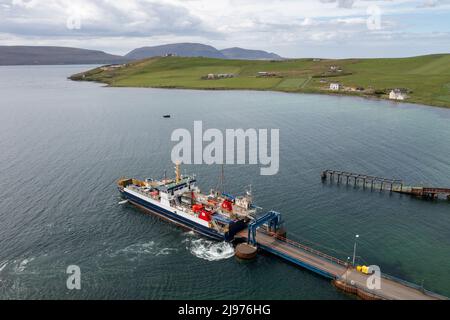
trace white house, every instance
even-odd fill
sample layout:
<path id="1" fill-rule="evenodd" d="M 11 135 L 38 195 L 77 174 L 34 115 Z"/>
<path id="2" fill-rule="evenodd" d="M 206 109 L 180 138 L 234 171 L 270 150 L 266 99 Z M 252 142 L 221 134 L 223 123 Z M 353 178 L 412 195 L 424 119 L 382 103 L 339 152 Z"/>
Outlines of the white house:
<path id="1" fill-rule="evenodd" d="M 339 91 L 341 89 L 341 85 L 338 83 L 330 83 L 330 90 L 337 91 Z"/>
<path id="2" fill-rule="evenodd" d="M 333 65 L 329 67 L 329 71 L 331 72 L 335 72 L 338 71 L 339 67 L 334 65 Z"/>
<path id="3" fill-rule="evenodd" d="M 391 90 L 389 95 L 389 99 L 398 100 L 405 100 L 407 97 L 407 90 L 405 89 L 401 89 L 398 88 Z"/>

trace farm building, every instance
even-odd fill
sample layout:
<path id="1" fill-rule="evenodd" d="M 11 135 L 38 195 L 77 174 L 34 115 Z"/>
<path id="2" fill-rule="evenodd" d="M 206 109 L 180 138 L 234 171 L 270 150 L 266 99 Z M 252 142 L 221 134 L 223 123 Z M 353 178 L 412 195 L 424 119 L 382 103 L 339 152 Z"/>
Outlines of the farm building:
<path id="1" fill-rule="evenodd" d="M 215 74 L 211 73 L 204 76 L 203 75 L 202 79 L 209 80 L 222 79 L 227 78 L 231 78 L 235 77 L 235 75 L 230 73 L 231 74 L 226 73 L 220 74 Z"/>
<path id="2" fill-rule="evenodd" d="M 109 65 L 101 67 L 101 70 L 104 71 L 109 71 L 122 68 L 126 66 L 126 64 L 116 64 L 114 65 Z"/>
<path id="3" fill-rule="evenodd" d="M 258 72 L 257 75 L 259 77 L 274 77 L 278 76 L 278 74 L 274 72 L 270 72 L 260 71 L 262 72 Z"/>
<path id="4" fill-rule="evenodd" d="M 336 72 L 342 72 L 342 68 L 338 67 L 340 66 L 333 65 L 329 67 L 329 72 L 333 73 Z"/>

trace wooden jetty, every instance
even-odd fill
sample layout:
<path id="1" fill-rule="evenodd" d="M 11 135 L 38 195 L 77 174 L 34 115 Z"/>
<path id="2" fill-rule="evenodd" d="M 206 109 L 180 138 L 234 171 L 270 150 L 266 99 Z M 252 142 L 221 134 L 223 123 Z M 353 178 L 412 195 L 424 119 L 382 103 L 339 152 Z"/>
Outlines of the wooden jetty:
<path id="1" fill-rule="evenodd" d="M 332 182 L 336 181 L 337 184 L 344 183 L 347 185 L 361 186 L 364 188 L 370 188 L 372 190 L 376 190 L 393 192 L 412 195 L 413 196 L 429 199 L 445 198 L 450 201 L 450 188 L 438 188 L 417 186 L 415 187 L 405 185 L 403 181 L 399 179 L 392 179 L 343 171 L 335 170 L 324 170 L 321 174 L 322 181 L 328 180 Z"/>
<path id="2" fill-rule="evenodd" d="M 277 232 L 269 231 L 266 226 L 260 226 L 254 232 L 254 239 L 250 240 L 252 234 L 246 230 L 242 230 L 236 237 L 249 242 L 257 248 L 277 256 L 296 265 L 309 270 L 330 280 L 338 288 L 346 292 L 354 294 L 363 299 L 372 300 L 447 300 L 447 298 L 424 289 L 411 283 L 383 274 L 381 276 L 379 289 L 370 289 L 367 284 L 370 276 L 372 275 L 359 272 L 356 268 L 348 263 L 304 245 L 286 238 L 277 234 Z"/>

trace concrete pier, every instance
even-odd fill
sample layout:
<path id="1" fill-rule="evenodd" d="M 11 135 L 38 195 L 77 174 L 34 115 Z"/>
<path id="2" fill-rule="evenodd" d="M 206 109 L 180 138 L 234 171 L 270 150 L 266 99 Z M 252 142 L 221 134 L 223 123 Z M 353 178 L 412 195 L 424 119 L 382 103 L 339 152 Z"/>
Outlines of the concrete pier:
<path id="1" fill-rule="evenodd" d="M 383 274 L 380 280 L 381 285 L 379 289 L 370 289 L 367 284 L 371 275 L 362 273 L 348 263 L 299 243 L 280 236 L 273 232 L 269 231 L 264 227 L 259 227 L 256 231 L 256 246 L 260 249 L 277 256 L 296 265 L 311 271 L 333 281 L 336 286 L 344 291 L 356 294 L 362 299 L 403 300 L 447 300 L 446 297 L 428 291 L 414 284 Z M 248 234 L 247 230 L 243 230 L 236 236 L 244 240 L 247 239 Z"/>

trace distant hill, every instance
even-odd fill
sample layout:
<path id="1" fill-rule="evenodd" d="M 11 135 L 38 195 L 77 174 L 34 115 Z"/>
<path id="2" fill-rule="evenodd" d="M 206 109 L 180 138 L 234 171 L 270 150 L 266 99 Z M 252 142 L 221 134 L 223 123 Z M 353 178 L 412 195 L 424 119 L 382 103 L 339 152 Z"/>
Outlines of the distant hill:
<path id="1" fill-rule="evenodd" d="M 245 49 L 237 47 L 225 49 L 219 51 L 227 58 L 230 59 L 257 60 L 282 60 L 282 57 L 274 53 L 270 53 L 265 51 L 259 50 L 253 50 Z"/>
<path id="2" fill-rule="evenodd" d="M 113 55 L 101 51 L 64 47 L 38 46 L 0 46 L 0 65 L 38 65 L 73 64 L 109 64 L 126 62 L 124 61 L 128 60 L 121 56 Z"/>
<path id="3" fill-rule="evenodd" d="M 208 45 L 197 43 L 176 43 L 164 45 L 138 48 L 133 50 L 124 56 L 114 55 L 109 54 L 102 51 L 65 47 L 45 46 L 0 46 L 0 65 L 47 65 L 70 64 L 115 64 L 154 57 L 160 56 L 173 55 L 183 57 L 202 57 L 222 59 L 265 60 L 283 60 L 279 55 L 260 50 L 250 50 L 236 47 L 222 50 L 220 50 Z"/>
<path id="4" fill-rule="evenodd" d="M 213 58 L 226 59 L 225 55 L 215 48 L 211 46 L 197 43 L 174 43 L 176 44 L 171 44 L 148 47 L 144 47 L 136 49 L 125 55 L 125 57 L 133 60 L 146 58 L 158 56 L 164 56 L 170 54 L 183 57 L 206 57 Z"/>
<path id="5" fill-rule="evenodd" d="M 211 46 L 197 43 L 174 43 L 176 44 L 159 45 L 161 46 L 144 47 L 136 49 L 127 54 L 125 57 L 131 59 L 142 59 L 159 56 L 174 55 L 184 57 L 203 57 L 225 59 L 261 60 L 279 60 L 283 59 L 279 55 L 260 50 L 252 50 L 236 47 L 220 50 L 217 49 Z"/>

